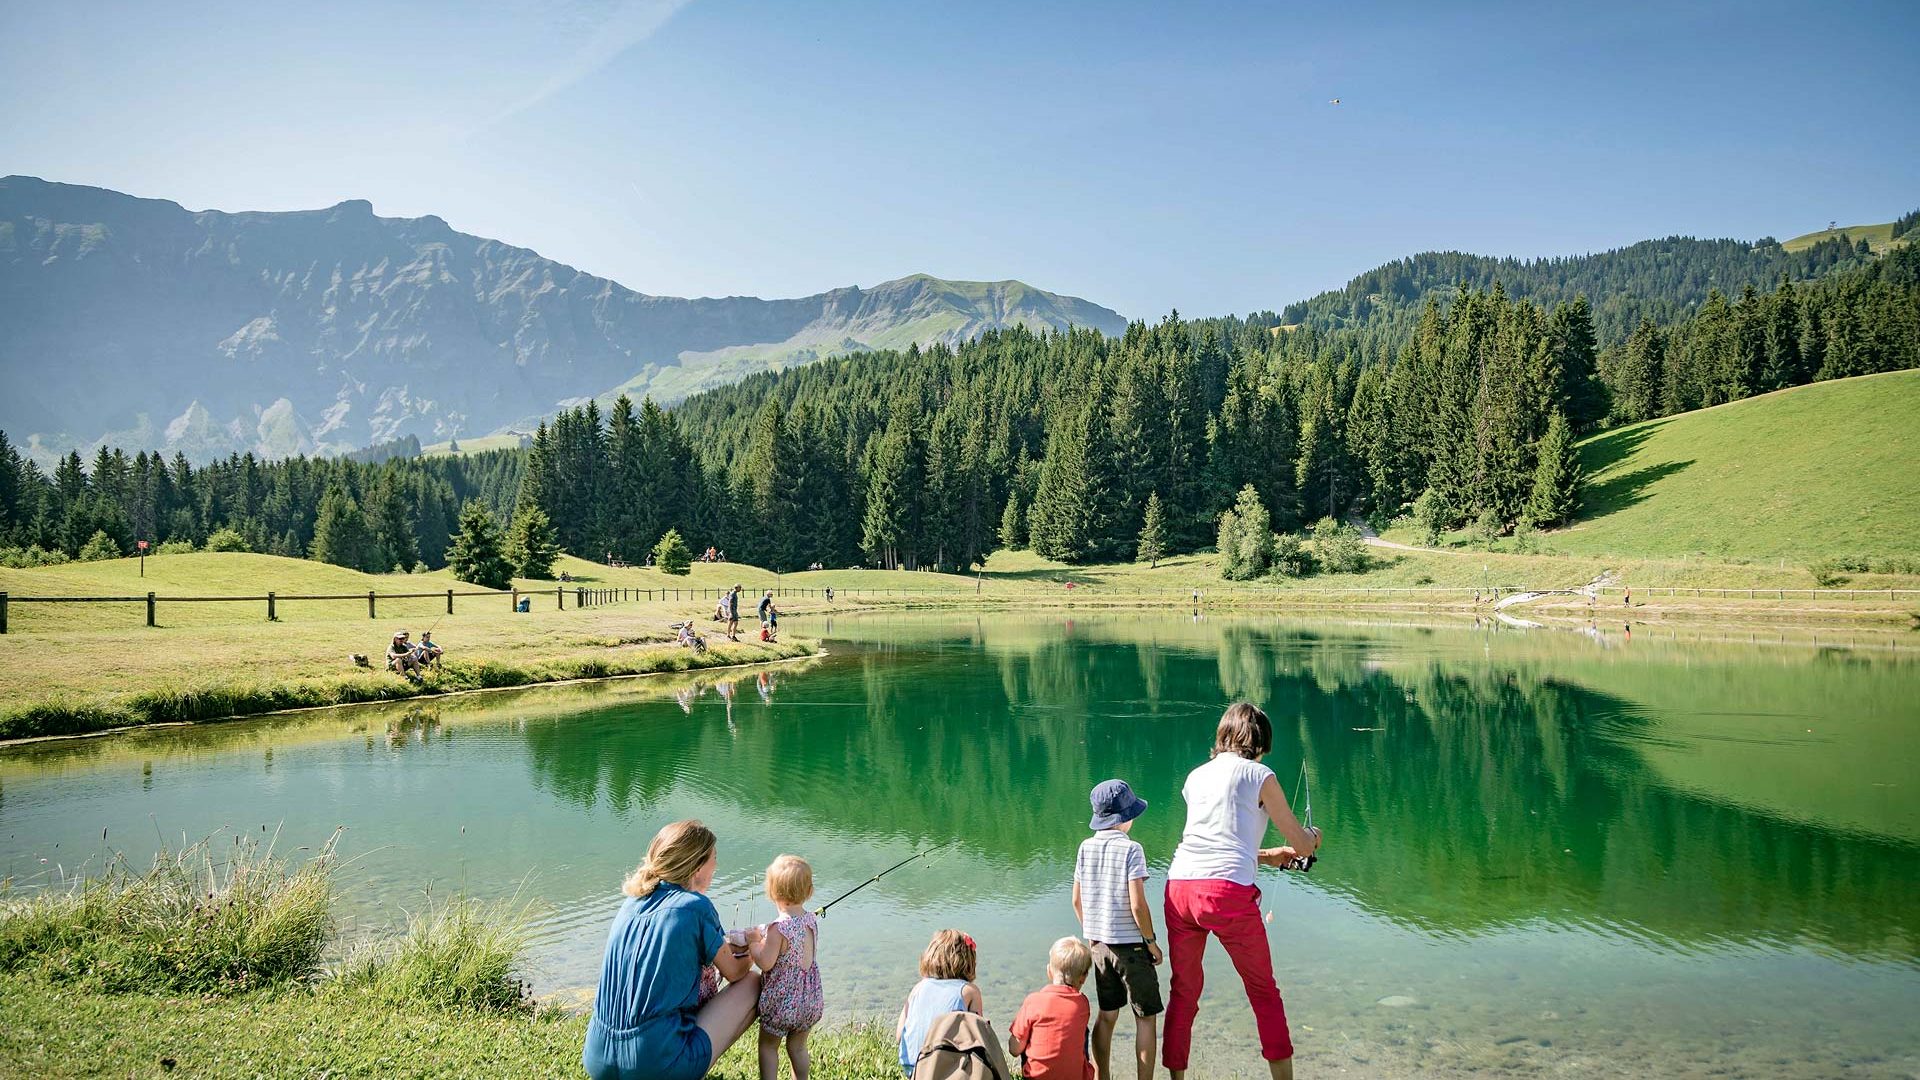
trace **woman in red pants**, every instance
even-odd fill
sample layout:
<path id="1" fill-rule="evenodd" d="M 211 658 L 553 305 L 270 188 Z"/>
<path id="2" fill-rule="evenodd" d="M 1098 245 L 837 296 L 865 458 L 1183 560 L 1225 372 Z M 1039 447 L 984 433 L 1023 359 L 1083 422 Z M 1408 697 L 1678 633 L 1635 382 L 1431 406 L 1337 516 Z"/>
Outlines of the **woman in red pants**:
<path id="1" fill-rule="evenodd" d="M 1169 869 L 1165 900 L 1171 979 L 1162 1061 L 1175 1080 L 1183 1080 L 1189 1063 L 1192 1028 L 1204 982 L 1202 961 L 1208 934 L 1218 936 L 1236 968 L 1254 1012 L 1262 1050 L 1274 1080 L 1291 1080 L 1293 1051 L 1282 1001 L 1274 977 L 1255 875 L 1257 864 L 1275 865 L 1316 851 L 1321 836 L 1298 823 L 1273 772 L 1259 760 L 1272 749 L 1272 729 L 1268 717 L 1256 706 L 1243 702 L 1229 706 L 1219 723 L 1210 761 L 1191 772 L 1182 790 L 1188 810 L 1184 832 Z M 1269 850 L 1259 847 L 1270 822 L 1289 843 Z"/>

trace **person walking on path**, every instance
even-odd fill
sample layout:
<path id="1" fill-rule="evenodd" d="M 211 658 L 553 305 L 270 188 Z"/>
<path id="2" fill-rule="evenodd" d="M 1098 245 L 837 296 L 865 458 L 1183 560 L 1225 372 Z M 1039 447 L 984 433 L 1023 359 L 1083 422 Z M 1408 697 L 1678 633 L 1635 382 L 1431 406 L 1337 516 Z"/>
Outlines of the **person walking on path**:
<path id="1" fill-rule="evenodd" d="M 717 864 L 716 835 L 696 819 L 667 824 L 651 841 L 645 859 L 622 884 L 626 896 L 612 923 L 581 1060 L 589 1080 L 692 1080 L 707 1075 L 714 1061 L 755 1022 L 760 983 L 748 950 L 761 938 L 757 929 L 728 935 L 707 895 Z M 710 965 L 730 983 L 703 1003 L 701 997 L 702 969 Z"/>
<path id="2" fill-rule="evenodd" d="M 1165 905 L 1171 979 L 1162 1061 L 1175 1080 L 1184 1080 L 1189 1063 L 1193 1028 L 1204 983 L 1203 956 L 1209 934 L 1219 938 L 1238 972 L 1255 1017 L 1262 1053 L 1274 1080 L 1291 1080 L 1293 1048 L 1281 996 L 1276 985 L 1255 876 L 1258 864 L 1277 866 L 1313 853 L 1320 844 L 1319 832 L 1299 824 L 1273 771 L 1260 761 L 1273 747 L 1270 718 L 1250 703 L 1230 705 L 1218 724 L 1211 759 L 1191 772 L 1183 787 L 1188 819 L 1169 869 Z M 1288 841 L 1288 845 L 1264 850 L 1259 846 L 1270 822 Z"/>

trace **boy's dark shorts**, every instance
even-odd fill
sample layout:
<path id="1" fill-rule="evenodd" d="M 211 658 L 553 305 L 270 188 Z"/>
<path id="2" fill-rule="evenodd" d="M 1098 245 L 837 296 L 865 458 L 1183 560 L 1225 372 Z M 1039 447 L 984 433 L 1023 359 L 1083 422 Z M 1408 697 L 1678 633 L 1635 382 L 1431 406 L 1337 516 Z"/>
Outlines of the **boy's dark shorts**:
<path id="1" fill-rule="evenodd" d="M 1103 1012 L 1117 1011 L 1130 1001 L 1135 1015 L 1142 1017 L 1156 1016 L 1164 1010 L 1157 970 L 1144 943 L 1110 945 L 1094 941 L 1091 948 L 1098 1009 Z"/>

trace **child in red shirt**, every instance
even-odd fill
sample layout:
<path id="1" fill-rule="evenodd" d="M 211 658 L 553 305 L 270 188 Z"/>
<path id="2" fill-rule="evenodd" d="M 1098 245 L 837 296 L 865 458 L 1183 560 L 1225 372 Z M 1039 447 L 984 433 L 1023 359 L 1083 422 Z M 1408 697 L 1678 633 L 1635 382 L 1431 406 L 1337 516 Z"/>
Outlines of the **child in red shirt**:
<path id="1" fill-rule="evenodd" d="M 1093 962 L 1089 948 L 1077 938 L 1069 937 L 1057 940 L 1049 951 L 1048 966 L 1049 985 L 1026 996 L 1010 1027 L 1010 1051 L 1021 1059 L 1023 1076 L 1029 1080 L 1094 1080 L 1095 1072 L 1088 1053 L 1088 1034 L 1091 1006 L 1081 989 Z"/>

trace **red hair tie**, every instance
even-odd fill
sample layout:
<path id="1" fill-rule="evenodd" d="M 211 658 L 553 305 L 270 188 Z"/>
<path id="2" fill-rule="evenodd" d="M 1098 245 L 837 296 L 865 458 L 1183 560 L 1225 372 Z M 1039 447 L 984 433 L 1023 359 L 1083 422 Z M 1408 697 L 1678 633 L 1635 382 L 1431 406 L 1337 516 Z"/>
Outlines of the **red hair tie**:
<path id="1" fill-rule="evenodd" d="M 977 947 L 974 939 L 969 935 L 963 933 L 962 937 L 969 949 L 977 952 Z"/>

